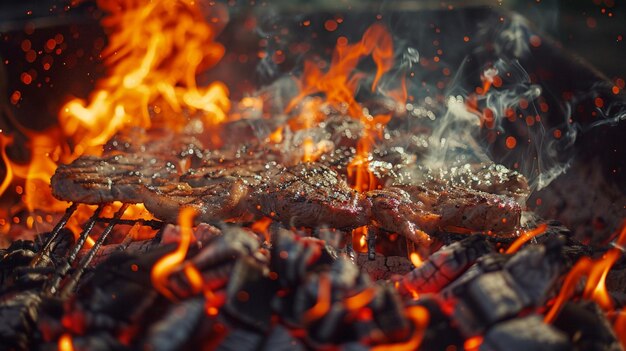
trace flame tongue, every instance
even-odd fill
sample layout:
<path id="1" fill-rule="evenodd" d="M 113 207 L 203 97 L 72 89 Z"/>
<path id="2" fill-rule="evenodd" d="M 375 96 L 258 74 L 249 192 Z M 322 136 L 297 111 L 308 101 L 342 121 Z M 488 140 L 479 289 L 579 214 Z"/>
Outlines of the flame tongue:
<path id="1" fill-rule="evenodd" d="M 107 76 L 97 82 L 97 88 L 87 101 L 80 99 L 72 99 L 60 110 L 58 127 L 41 133 L 19 128 L 29 139 L 27 146 L 31 152 L 29 164 L 17 164 L 7 157 L 5 149 L 12 139 L 1 134 L 2 158 L 8 170 L 0 188 L 0 195 L 8 190 L 14 179 L 25 179 L 21 205 L 11 210 L 16 212 L 25 206 L 31 213 L 34 209 L 50 212 L 60 212 L 68 205 L 51 197 L 49 183 L 58 163 L 68 163 L 82 155 L 100 155 L 104 144 L 117 132 L 132 126 L 148 127 L 155 126 L 179 130 L 188 123 L 189 116 L 195 116 L 201 119 L 208 130 L 215 131 L 215 126 L 226 120 L 230 104 L 226 86 L 219 81 L 206 86 L 197 85 L 196 76 L 217 63 L 224 54 L 225 48 L 214 40 L 226 16 L 220 6 L 189 0 L 98 0 L 98 6 L 108 14 L 101 23 L 110 32 L 108 47 L 102 52 L 108 71 Z M 86 215 L 85 208 L 80 208 L 76 218 Z"/>
<path id="2" fill-rule="evenodd" d="M 112 31 L 108 47 L 102 52 L 109 70 L 108 77 L 100 81 L 88 104 L 80 99 L 71 100 L 62 110 L 60 121 L 64 131 L 78 146 L 97 154 L 101 146 L 119 130 L 130 125 L 149 128 L 155 119 L 167 127 L 179 129 L 187 123 L 183 111 L 199 112 L 208 125 L 224 122 L 229 105 L 227 89 L 224 84 L 217 82 L 205 87 L 197 87 L 196 75 L 217 63 L 224 54 L 225 48 L 214 40 L 217 32 L 213 26 L 206 22 L 197 2 L 180 0 L 174 1 L 163 0 L 151 1 L 101 1 L 97 4 L 110 15 L 102 21 L 104 27 Z"/>

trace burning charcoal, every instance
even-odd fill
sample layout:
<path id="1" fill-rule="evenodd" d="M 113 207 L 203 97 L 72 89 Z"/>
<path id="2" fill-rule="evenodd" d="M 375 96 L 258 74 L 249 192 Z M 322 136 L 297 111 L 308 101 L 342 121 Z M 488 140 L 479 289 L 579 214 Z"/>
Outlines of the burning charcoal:
<path id="1" fill-rule="evenodd" d="M 552 287 L 559 276 L 563 267 L 560 262 L 562 258 L 561 253 L 562 241 L 558 240 L 549 241 L 542 245 L 533 245 L 527 247 L 516 254 L 505 264 L 504 269 L 513 279 L 519 288 L 518 291 L 524 294 L 529 301 L 535 306 L 543 305 L 548 296 L 547 293 Z"/>
<path id="2" fill-rule="evenodd" d="M 268 332 L 271 325 L 270 321 L 271 315 L 271 305 L 268 303 L 276 292 L 277 284 L 272 280 L 267 277 L 266 268 L 260 265 L 254 259 L 247 257 L 242 257 L 236 263 L 231 275 L 227 290 L 227 301 L 223 308 L 226 313 L 236 320 L 261 331 Z"/>
<path id="3" fill-rule="evenodd" d="M 306 347 L 296 339 L 295 339 L 285 327 L 279 325 L 275 325 L 270 333 L 266 338 L 260 351 L 304 351 Z M 237 349 L 232 351 L 238 351 Z"/>
<path id="4" fill-rule="evenodd" d="M 26 291 L 4 299 L 0 304 L 0 341 L 0 345 L 12 348 L 23 349 L 27 349 L 31 340 L 31 335 L 34 330 L 37 319 L 39 314 L 38 310 L 41 303 L 41 299 L 39 295 L 31 291 Z"/>
<path id="5" fill-rule="evenodd" d="M 171 306 L 165 316 L 150 327 L 144 343 L 144 348 L 149 350 L 158 351 L 179 350 L 191 345 L 188 344 L 199 325 L 205 313 L 205 300 L 201 297 L 196 297 L 181 302 L 175 305 Z"/>
<path id="6" fill-rule="evenodd" d="M 409 327 L 408 322 L 405 317 L 402 303 L 395 291 L 390 285 L 384 285 L 377 289 L 376 290 L 376 294 L 372 301 L 368 306 L 373 312 L 373 318 L 380 332 L 389 340 L 398 340 Z"/>
<path id="7" fill-rule="evenodd" d="M 623 349 L 604 313 L 594 301 L 584 301 L 577 302 L 566 302 L 553 324 L 556 327 L 567 334 L 574 345 L 573 350 L 580 351 L 621 351 Z"/>
<path id="8" fill-rule="evenodd" d="M 550 325 L 544 323 L 542 319 L 538 316 L 528 316 L 500 323 L 493 327 L 485 334 L 483 342 L 480 347 L 480 351 L 524 351 L 528 350 L 549 351 L 562 351 L 571 350 L 571 346 L 566 336 Z"/>
<path id="9" fill-rule="evenodd" d="M 404 295 L 408 295 L 413 291 L 420 293 L 438 292 L 462 274 L 466 270 L 480 257 L 493 250 L 493 249 L 484 238 L 477 236 L 471 236 L 463 240 L 444 247 L 429 257 L 423 264 L 404 276 L 400 281 L 399 288 L 399 292 Z"/>
<path id="10" fill-rule="evenodd" d="M 518 313 L 526 306 L 530 304 L 526 297 L 517 291 L 517 286 L 513 283 L 505 272 L 498 271 L 483 274 L 469 282 L 465 295 L 462 295 L 459 302 L 455 307 L 453 315 L 463 333 L 467 336 L 475 336 L 489 326 L 495 323 L 514 316 Z"/>
<path id="11" fill-rule="evenodd" d="M 307 271 L 314 271 L 317 267 L 331 264 L 335 255 L 330 252 L 331 249 L 325 245 L 322 241 L 312 238 L 299 238 L 292 232 L 277 225 L 272 228 L 272 242 L 270 267 L 273 273 L 275 273 L 281 286 L 287 287 L 296 285 L 303 280 L 306 276 Z"/>
<path id="12" fill-rule="evenodd" d="M 216 351 L 255 351 L 260 349 L 264 342 L 265 336 L 257 331 L 252 331 L 241 328 L 236 328 L 238 329 L 231 330 L 224 338 L 216 349 Z"/>
<path id="13" fill-rule="evenodd" d="M 234 226 L 225 226 L 223 229 L 223 235 L 214 236 L 198 254 L 193 257 L 190 261 L 195 267 L 202 271 L 211 267 L 224 261 L 232 261 L 239 257 L 251 255 L 255 253 L 259 247 L 259 243 L 255 235 L 248 231 L 240 227 Z"/>
<path id="14" fill-rule="evenodd" d="M 446 300 L 453 300 L 458 296 L 463 295 L 466 287 L 468 283 L 484 273 L 501 271 L 509 257 L 505 255 L 497 253 L 491 253 L 478 258 L 475 264 L 469 268 L 469 269 L 440 292 L 441 296 Z"/>
<path id="15" fill-rule="evenodd" d="M 416 303 L 421 306 L 425 307 L 429 313 L 429 322 L 420 349 L 425 350 L 437 350 L 462 349 L 464 339 L 456 327 L 454 327 L 450 318 L 441 308 L 440 303 L 436 298 L 430 295 L 422 295 Z"/>
<path id="16" fill-rule="evenodd" d="M 72 335 L 71 337 L 72 349 L 76 351 L 129 351 L 128 347 L 122 344 L 111 334 L 104 332 L 98 332 L 85 335 Z M 57 342 L 42 345 L 40 349 L 42 351 L 63 351 L 58 348 L 59 343 Z"/>

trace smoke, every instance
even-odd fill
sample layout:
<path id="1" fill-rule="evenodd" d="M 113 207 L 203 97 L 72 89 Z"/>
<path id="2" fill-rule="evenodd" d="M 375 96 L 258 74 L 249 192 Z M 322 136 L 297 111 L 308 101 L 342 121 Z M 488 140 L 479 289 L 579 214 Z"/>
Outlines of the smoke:
<path id="1" fill-rule="evenodd" d="M 584 73 L 583 81 L 596 80 L 600 86 L 605 83 L 583 66 L 572 64 L 567 55 L 558 55 L 562 49 L 543 36 L 521 16 L 513 13 L 505 14 L 481 8 L 471 8 L 448 11 L 427 10 L 408 13 L 394 13 L 392 5 L 380 16 L 359 12 L 302 14 L 288 20 L 277 10 L 271 7 L 266 8 L 259 20 L 257 32 L 263 41 L 264 54 L 257 66 L 258 81 L 265 86 L 258 94 L 268 97 L 273 111 L 282 115 L 281 107 L 298 93 L 293 78 L 301 76 L 304 60 L 329 61 L 338 38 L 347 38 L 349 43 L 356 42 L 372 21 L 385 23 L 392 33 L 395 47 L 394 68 L 385 74 L 374 92 L 368 89 L 374 78 L 375 66 L 367 59 L 357 67 L 362 78 L 357 89 L 357 100 L 363 103 L 371 114 L 392 111 L 397 117 L 390 122 L 389 127 L 417 133 L 428 129 L 426 154 L 419 156 L 423 167 L 434 170 L 469 164 L 500 163 L 525 175 L 533 190 L 540 190 L 569 169 L 575 154 L 574 146 L 580 135 L 600 126 L 616 125 L 626 119 L 626 105 L 606 100 L 604 106 L 595 109 L 596 119 L 587 123 L 573 118 L 580 103 L 596 98 L 602 87 L 584 84 L 571 85 L 572 91 L 569 98 L 562 98 L 569 81 L 560 83 L 560 74 Z M 553 32 L 559 9 L 555 1 L 544 3 L 540 28 Z M 329 19 L 342 21 L 336 31 L 325 30 L 324 23 Z M 416 139 L 407 138 L 404 146 L 407 150 Z M 278 52 L 286 54 L 284 61 L 275 59 Z M 561 60 L 564 64 L 563 71 L 558 71 Z M 307 44 L 306 50 L 293 50 Z M 544 69 L 553 71 L 545 75 Z"/>

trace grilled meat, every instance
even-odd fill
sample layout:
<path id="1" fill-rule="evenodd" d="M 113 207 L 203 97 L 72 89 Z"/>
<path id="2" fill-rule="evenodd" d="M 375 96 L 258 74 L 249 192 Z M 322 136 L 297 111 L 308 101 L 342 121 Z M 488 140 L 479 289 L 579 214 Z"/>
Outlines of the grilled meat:
<path id="1" fill-rule="evenodd" d="M 287 168 L 276 168 L 266 173 L 266 182 L 260 184 L 253 194 L 250 205 L 257 209 L 260 213 L 278 220 L 290 226 L 319 227 L 324 225 L 339 229 L 352 228 L 368 224 L 370 215 L 370 203 L 364 196 L 349 188 L 346 182 L 333 170 L 323 165 L 316 163 L 303 163 Z"/>
<path id="2" fill-rule="evenodd" d="M 138 203 L 143 202 L 143 195 L 146 186 L 156 186 L 168 183 L 177 179 L 176 165 L 157 157 L 146 158 L 135 154 L 121 154 L 102 158 L 88 156 L 82 157 L 67 165 L 60 165 L 51 180 L 53 195 L 62 200 L 92 204 L 98 204 L 119 201 L 130 203 Z"/>
<path id="3" fill-rule="evenodd" d="M 497 234 L 512 232 L 519 223 L 521 212 L 521 208 L 519 204 L 509 197 L 491 194 L 470 189 L 451 186 L 441 187 L 430 183 L 430 187 L 419 185 L 407 185 L 387 188 L 368 192 L 368 197 L 372 199 L 373 208 L 372 212 L 374 221 L 383 229 L 400 233 L 418 242 L 423 241 L 422 235 L 416 229 L 428 232 L 440 230 L 490 231 Z"/>

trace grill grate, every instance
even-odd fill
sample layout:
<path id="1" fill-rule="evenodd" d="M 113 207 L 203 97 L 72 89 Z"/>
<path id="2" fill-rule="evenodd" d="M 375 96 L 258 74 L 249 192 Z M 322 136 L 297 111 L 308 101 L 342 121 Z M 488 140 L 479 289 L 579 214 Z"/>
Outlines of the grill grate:
<path id="1" fill-rule="evenodd" d="M 81 204 L 73 202 L 66 210 L 51 232 L 40 252 L 34 257 L 29 266 L 20 274 L 30 274 L 52 273 L 43 289 L 43 293 L 64 299 L 69 297 L 75 290 L 87 268 L 113 230 L 117 225 L 136 226 L 145 226 L 158 231 L 152 240 L 160 240 L 164 226 L 164 222 L 156 220 L 132 219 L 121 219 L 130 204 L 123 204 L 112 217 L 105 217 L 101 216 L 106 204 L 99 205 L 91 216 L 82 226 L 82 230 L 68 254 L 60 262 L 53 262 L 51 256 L 61 239 L 62 229 L 66 227 L 69 220 Z M 106 224 L 95 243 L 77 263 L 79 253 L 88 239 L 97 223 Z M 129 231 L 120 244 L 120 250 L 124 250 L 134 241 Z"/>

